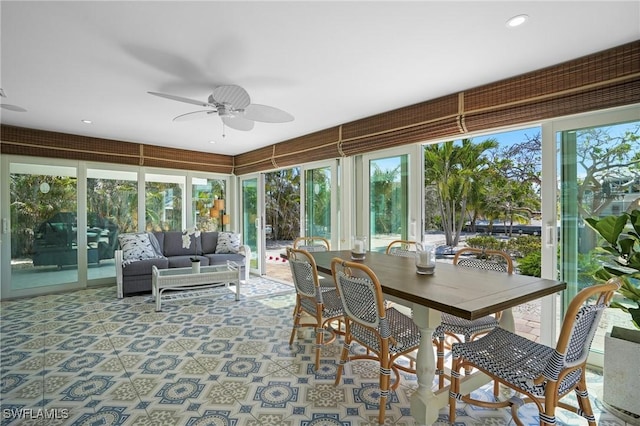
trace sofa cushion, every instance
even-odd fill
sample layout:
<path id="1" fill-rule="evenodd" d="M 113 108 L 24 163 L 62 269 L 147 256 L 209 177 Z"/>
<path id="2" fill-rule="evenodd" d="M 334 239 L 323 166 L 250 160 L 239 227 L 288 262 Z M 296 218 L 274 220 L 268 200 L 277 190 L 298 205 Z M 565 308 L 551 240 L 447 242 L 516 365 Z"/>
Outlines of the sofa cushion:
<path id="1" fill-rule="evenodd" d="M 209 232 L 202 232 L 201 235 L 202 252 L 205 254 L 210 254 L 215 253 L 217 245 L 218 237 L 218 231 L 211 231 Z"/>
<path id="2" fill-rule="evenodd" d="M 153 232 L 153 235 L 155 235 L 159 245 L 161 253 L 164 254 L 164 232 Z"/>
<path id="3" fill-rule="evenodd" d="M 123 233 L 118 236 L 119 243 L 123 253 L 123 266 L 126 266 L 137 261 L 149 259 L 163 258 L 162 254 L 155 251 L 159 249 L 157 241 L 153 234 L 145 233 Z M 154 243 L 150 240 L 153 239 Z"/>
<path id="4" fill-rule="evenodd" d="M 228 232 L 219 232 L 217 244 L 215 252 L 217 254 L 221 254 L 238 253 L 240 245 L 240 238 L 239 234 Z"/>
<path id="5" fill-rule="evenodd" d="M 183 245 L 183 235 L 186 236 L 182 231 L 166 231 L 164 234 L 164 254 L 166 257 L 179 256 L 194 256 L 202 252 L 200 241 L 200 236 L 197 237 L 193 234 L 189 235 L 190 245 L 187 249 Z M 195 240 L 195 246 L 193 245 Z"/>
<path id="6" fill-rule="evenodd" d="M 169 266 L 169 260 L 165 257 L 160 258 L 146 259 L 142 260 L 133 262 L 128 265 L 122 269 L 123 276 L 151 275 L 152 271 L 152 265 L 154 265 L 159 269 L 167 269 Z"/>
<path id="7" fill-rule="evenodd" d="M 215 265 L 226 264 L 227 260 L 230 260 L 235 262 L 241 266 L 245 264 L 245 256 L 241 254 L 237 253 L 231 253 L 227 254 L 204 254 L 209 260 L 209 265 Z"/>
<path id="8" fill-rule="evenodd" d="M 168 262 L 169 268 L 176 268 L 191 267 L 192 263 L 191 258 L 196 257 L 192 255 L 187 255 L 185 256 L 172 256 L 168 258 Z M 209 266 L 209 259 L 204 256 L 197 256 L 198 259 L 200 259 L 200 266 Z"/>

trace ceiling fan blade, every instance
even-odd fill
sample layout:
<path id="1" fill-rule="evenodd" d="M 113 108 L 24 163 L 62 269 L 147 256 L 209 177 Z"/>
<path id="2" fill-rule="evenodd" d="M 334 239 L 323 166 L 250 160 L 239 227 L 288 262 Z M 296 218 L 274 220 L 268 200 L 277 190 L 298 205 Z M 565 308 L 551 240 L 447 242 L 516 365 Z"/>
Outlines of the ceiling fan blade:
<path id="1" fill-rule="evenodd" d="M 241 116 L 222 116 L 222 120 L 226 126 L 237 130 L 246 131 L 252 130 L 254 126 L 254 122 L 245 118 Z"/>
<path id="2" fill-rule="evenodd" d="M 250 103 L 250 98 L 246 90 L 239 86 L 235 85 L 217 86 L 213 91 L 212 97 L 216 102 L 230 105 L 234 109 L 245 109 Z"/>
<path id="3" fill-rule="evenodd" d="M 21 107 L 15 105 L 7 104 L 0 104 L 0 107 L 11 111 L 18 112 L 26 112 L 27 110 Z"/>
<path id="4" fill-rule="evenodd" d="M 271 123 L 276 123 L 289 122 L 294 120 L 294 117 L 290 114 L 277 108 L 269 106 L 257 104 L 251 104 L 245 108 L 244 117 L 250 120 Z"/>
<path id="5" fill-rule="evenodd" d="M 217 110 L 200 110 L 202 111 L 189 112 L 175 117 L 172 121 L 187 121 L 204 118 L 212 115 L 213 114 L 217 115 Z"/>
<path id="6" fill-rule="evenodd" d="M 195 100 L 178 96 L 172 95 L 156 92 L 147 92 L 147 93 L 168 99 L 177 101 L 196 105 L 204 107 L 210 106 L 214 106 L 206 102 Z"/>

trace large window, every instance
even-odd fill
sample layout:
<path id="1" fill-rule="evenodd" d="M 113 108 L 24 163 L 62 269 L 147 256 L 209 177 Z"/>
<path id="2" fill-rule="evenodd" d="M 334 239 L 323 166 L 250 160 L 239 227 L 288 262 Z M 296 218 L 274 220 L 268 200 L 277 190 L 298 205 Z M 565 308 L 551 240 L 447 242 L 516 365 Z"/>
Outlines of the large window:
<path id="1" fill-rule="evenodd" d="M 153 174 L 150 173 L 145 175 L 145 191 L 146 195 L 145 202 L 146 207 L 145 212 L 145 230 L 152 231 L 181 230 L 185 228 L 186 224 L 183 220 L 184 204 L 184 192 L 186 179 L 185 176 L 175 175 Z"/>
<path id="2" fill-rule="evenodd" d="M 225 197 L 226 193 L 226 181 L 222 179 L 192 178 L 192 204 L 193 222 L 198 229 L 205 231 L 221 231 L 226 226 L 230 224 L 230 217 L 226 203 Z"/>
<path id="3" fill-rule="evenodd" d="M 332 209 L 332 182 L 331 177 L 332 171 L 330 166 L 305 170 L 305 222 L 304 231 L 306 236 L 319 236 L 331 241 L 332 237 L 331 215 Z"/>
<path id="4" fill-rule="evenodd" d="M 507 251 L 513 258 L 519 274 L 541 276 L 541 200 L 540 196 L 542 143 L 540 128 L 536 127 L 459 140 L 427 145 L 424 148 L 425 170 L 424 230 L 425 238 L 438 247 L 437 254 L 441 261 L 450 261 L 459 248 L 469 246 Z"/>
<path id="5" fill-rule="evenodd" d="M 189 174 L 155 172 L 145 174 L 144 168 L 25 158 L 2 157 L 2 197 L 8 200 L 2 211 L 3 232 L 11 237 L 2 239 L 2 266 L 0 270 L 3 298 L 29 296 L 115 282 L 114 253 L 118 246 L 118 235 L 128 232 L 167 230 L 181 230 L 194 225 L 206 230 L 232 229 L 229 220 L 233 206 L 226 204 L 227 178 L 205 176 L 193 177 Z M 192 192 L 185 192 L 186 182 L 191 176 Z"/>

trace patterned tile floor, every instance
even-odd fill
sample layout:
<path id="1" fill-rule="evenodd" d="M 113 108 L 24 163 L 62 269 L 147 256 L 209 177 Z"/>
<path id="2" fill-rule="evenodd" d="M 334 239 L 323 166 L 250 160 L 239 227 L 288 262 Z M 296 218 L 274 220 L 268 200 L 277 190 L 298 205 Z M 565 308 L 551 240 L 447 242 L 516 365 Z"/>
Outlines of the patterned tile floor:
<path id="1" fill-rule="evenodd" d="M 174 298 L 163 303 L 163 312 L 155 312 L 153 300 L 147 295 L 117 299 L 114 286 L 21 300 L 1 302 L 1 425 L 264 425 L 309 426 L 330 425 L 343 426 L 376 424 L 378 407 L 376 403 L 378 367 L 374 362 L 353 362 L 346 368 L 342 386 L 333 386 L 340 345 L 337 341 L 323 349 L 321 370 L 314 373 L 313 340 L 307 332 L 290 348 L 288 344 L 294 300 L 293 287 L 284 283 L 254 277 L 243 287 L 241 300 L 236 302 L 228 289 L 217 289 L 198 299 Z M 385 424 L 416 425 L 409 411 L 409 399 L 416 386 L 415 376 L 404 375 L 398 390 L 392 393 Z M 456 425 L 506 425 L 512 422 L 507 410 L 493 411 L 460 405 Z M 592 395 L 599 424 L 623 426 L 623 422 L 604 412 L 598 400 Z M 520 412 L 526 425 L 538 424 L 535 407 L 523 407 Z M 583 425 L 586 421 L 562 410 L 559 425 Z M 600 376 L 589 374 L 590 385 L 598 386 Z M 447 424 L 447 410 L 443 409 L 438 424 Z M 488 397 L 491 389 L 483 388 L 477 393 Z"/>

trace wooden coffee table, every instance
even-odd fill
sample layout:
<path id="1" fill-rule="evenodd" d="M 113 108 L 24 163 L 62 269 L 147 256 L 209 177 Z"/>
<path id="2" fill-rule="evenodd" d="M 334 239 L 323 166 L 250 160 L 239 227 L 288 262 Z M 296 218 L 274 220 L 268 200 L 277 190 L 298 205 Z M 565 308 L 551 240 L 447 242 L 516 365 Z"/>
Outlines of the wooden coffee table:
<path id="1" fill-rule="evenodd" d="M 235 284 L 236 290 L 235 300 L 238 301 L 240 297 L 241 266 L 236 263 L 228 260 L 226 264 L 201 267 L 199 272 L 193 272 L 192 268 L 179 268 L 159 269 L 154 265 L 152 268 L 152 294 L 155 298 L 156 306 L 156 311 L 161 311 L 162 293 L 168 290 L 180 291 L 189 290 L 197 290 L 214 287 L 224 286 L 228 288 L 229 284 Z M 192 296 L 187 295 L 183 298 L 194 298 L 202 296 L 194 293 Z"/>

